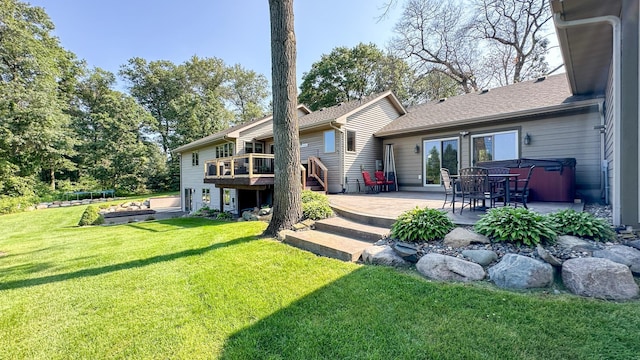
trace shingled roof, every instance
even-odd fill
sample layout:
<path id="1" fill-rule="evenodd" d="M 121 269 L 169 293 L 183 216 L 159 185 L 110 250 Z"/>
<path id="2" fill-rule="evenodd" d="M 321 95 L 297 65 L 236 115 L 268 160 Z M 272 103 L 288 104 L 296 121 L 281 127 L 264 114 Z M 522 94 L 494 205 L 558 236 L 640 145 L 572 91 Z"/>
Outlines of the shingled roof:
<path id="1" fill-rule="evenodd" d="M 461 95 L 438 101 L 429 102 L 409 108 L 407 114 L 398 118 L 377 132 L 375 136 L 381 137 L 436 129 L 472 123 L 478 123 L 510 118 L 560 111 L 583 105 L 593 104 L 593 97 L 572 96 L 565 74 L 560 74 L 547 77 L 483 91 Z M 584 100 L 590 100 L 585 104 Z"/>
<path id="2" fill-rule="evenodd" d="M 374 102 L 387 96 L 402 115 L 407 112 L 391 91 L 387 91 L 366 96 L 361 99 L 339 104 L 331 107 L 321 109 L 299 118 L 299 129 L 303 130 L 306 128 L 310 128 L 333 121 L 341 122 L 345 122 L 347 117 Z"/>

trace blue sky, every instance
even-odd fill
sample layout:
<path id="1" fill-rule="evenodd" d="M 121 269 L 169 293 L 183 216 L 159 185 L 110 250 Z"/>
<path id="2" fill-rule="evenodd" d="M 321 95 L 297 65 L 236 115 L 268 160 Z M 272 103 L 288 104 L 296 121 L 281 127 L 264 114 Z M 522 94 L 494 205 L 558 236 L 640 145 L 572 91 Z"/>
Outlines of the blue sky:
<path id="1" fill-rule="evenodd" d="M 63 47 L 85 60 L 90 67 L 99 67 L 115 73 L 132 57 L 140 57 L 149 61 L 166 59 L 179 65 L 193 56 L 221 58 L 227 65 L 238 64 L 262 74 L 271 80 L 269 7 L 267 0 L 127 0 L 108 0 L 104 1 L 84 0 L 26 0 L 33 5 L 43 7 L 56 25 L 55 35 L 59 37 Z M 393 36 L 392 31 L 401 11 L 399 6 L 392 10 L 386 19 L 378 22 L 378 17 L 382 14 L 385 0 L 295 0 L 294 5 L 295 27 L 297 42 L 297 68 L 298 88 L 303 72 L 309 71 L 312 64 L 336 47 L 341 46 L 353 47 L 359 43 L 374 43 L 384 49 Z M 560 61 L 551 61 L 551 68 L 555 67 Z"/>
<path id="2" fill-rule="evenodd" d="M 169 60 L 177 64 L 184 62 L 192 56 L 221 58 L 228 65 L 239 63 L 245 68 L 256 71 L 271 79 L 269 7 L 267 0 L 224 1 L 220 0 L 158 0 L 154 1 L 138 0 L 110 0 L 106 1 L 68 0 L 31 0 L 30 5 L 43 7 L 56 25 L 55 35 L 60 38 L 62 46 L 76 54 L 80 58 L 85 59 L 90 67 L 100 67 L 114 73 L 132 57 L 141 57 L 147 60 Z M 299 0 L 294 2 L 294 10 L 298 57 L 297 62 L 298 85 L 303 72 L 308 71 L 313 63 L 337 46 L 352 47 L 361 42 L 367 43 L 372 42 L 384 49 L 392 36 L 391 31 L 400 12 L 399 7 L 391 14 L 395 16 L 379 22 L 377 18 L 382 12 L 383 0 Z"/>

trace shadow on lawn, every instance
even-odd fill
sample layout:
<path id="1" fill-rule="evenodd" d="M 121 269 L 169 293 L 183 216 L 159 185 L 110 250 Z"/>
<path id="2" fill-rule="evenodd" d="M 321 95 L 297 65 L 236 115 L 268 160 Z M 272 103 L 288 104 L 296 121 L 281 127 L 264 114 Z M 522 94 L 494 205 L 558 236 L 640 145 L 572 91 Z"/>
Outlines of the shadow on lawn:
<path id="1" fill-rule="evenodd" d="M 218 249 L 237 245 L 255 240 L 255 237 L 243 237 L 221 243 L 217 243 L 204 247 L 195 249 L 191 249 L 169 254 L 154 256 L 149 258 L 134 260 L 118 264 L 108 265 L 100 267 L 84 269 L 72 272 L 21 280 L 17 280 L 0 283 L 0 291 L 5 290 L 29 287 L 63 281 L 77 278 L 95 276 L 122 270 L 145 267 L 145 266 L 163 262 L 170 261 L 181 258 L 199 255 Z"/>
<path id="2" fill-rule="evenodd" d="M 367 265 L 317 290 L 253 324 L 238 331 L 228 338 L 223 349 L 221 359 L 482 359 L 486 358 L 549 359 L 584 358 L 624 358 L 636 356 L 640 347 L 634 334 L 640 326 L 640 312 L 631 310 L 631 306 L 616 310 L 617 304 L 605 304 L 579 299 L 559 299 L 510 293 L 465 285 L 431 283 L 410 275 L 398 274 L 396 270 Z M 618 312 L 617 316 L 610 316 L 612 311 Z"/>

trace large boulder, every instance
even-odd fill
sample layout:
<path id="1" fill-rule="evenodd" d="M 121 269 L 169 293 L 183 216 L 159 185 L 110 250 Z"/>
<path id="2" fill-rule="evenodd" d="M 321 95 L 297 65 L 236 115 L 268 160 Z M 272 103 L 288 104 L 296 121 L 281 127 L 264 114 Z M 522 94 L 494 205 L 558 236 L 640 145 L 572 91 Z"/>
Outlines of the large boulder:
<path id="1" fill-rule="evenodd" d="M 537 252 L 539 257 L 548 263 L 553 266 L 560 266 L 562 265 L 562 261 L 557 258 L 542 246 L 539 243 L 537 246 Z"/>
<path id="2" fill-rule="evenodd" d="M 485 250 L 481 249 L 477 250 L 470 249 L 468 250 L 463 250 L 462 255 L 471 260 L 483 266 L 486 266 L 498 259 L 496 252 L 489 250 Z"/>
<path id="3" fill-rule="evenodd" d="M 465 247 L 473 243 L 480 243 L 487 244 L 491 241 L 485 236 L 461 227 L 457 227 L 447 234 L 444 239 L 444 245 L 454 247 Z"/>
<path id="4" fill-rule="evenodd" d="M 611 260 L 611 261 L 629 266 L 631 272 L 637 275 L 640 275 L 640 250 L 636 249 L 632 247 L 621 245 L 615 245 L 603 250 L 598 250 L 593 252 L 593 257 L 599 258 L 603 258 Z"/>
<path id="5" fill-rule="evenodd" d="M 628 246 L 633 247 L 640 250 L 640 240 L 633 240 L 628 242 Z"/>
<path id="6" fill-rule="evenodd" d="M 562 268 L 562 277 L 565 287 L 575 294 L 583 296 L 615 300 L 622 300 L 631 299 L 637 297 L 640 291 L 628 266 L 603 258 L 574 258 L 564 262 Z"/>
<path id="7" fill-rule="evenodd" d="M 426 277 L 431 279 L 443 281 L 458 281 L 465 282 L 482 280 L 486 276 L 484 269 L 478 264 L 450 256 L 434 253 L 429 253 L 424 256 L 417 262 L 416 267 L 419 272 Z"/>
<path id="8" fill-rule="evenodd" d="M 593 250 L 595 249 L 592 243 L 581 238 L 569 235 L 562 235 L 557 237 L 556 244 L 563 249 L 580 251 L 585 250 Z"/>
<path id="9" fill-rule="evenodd" d="M 410 263 L 406 261 L 393 250 L 388 244 L 384 246 L 372 246 L 365 248 L 362 254 L 362 258 L 364 263 L 369 264 L 390 266 L 399 267 L 408 266 Z"/>
<path id="10" fill-rule="evenodd" d="M 506 254 L 499 263 L 489 269 L 489 275 L 491 280 L 498 286 L 502 288 L 513 289 L 543 288 L 549 286 L 553 281 L 553 269 L 551 265 L 542 261 L 525 256 L 514 254 Z"/>

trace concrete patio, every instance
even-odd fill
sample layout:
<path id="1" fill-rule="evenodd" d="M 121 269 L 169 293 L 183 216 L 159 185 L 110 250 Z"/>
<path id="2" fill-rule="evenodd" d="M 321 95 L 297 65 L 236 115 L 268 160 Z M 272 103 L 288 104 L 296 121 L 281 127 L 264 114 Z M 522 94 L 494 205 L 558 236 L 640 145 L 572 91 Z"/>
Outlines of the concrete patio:
<path id="1" fill-rule="evenodd" d="M 418 207 L 422 208 L 427 207 L 441 210 L 444 200 L 444 193 L 430 192 L 411 192 L 399 191 L 397 192 L 383 192 L 375 194 L 355 193 L 328 195 L 331 205 L 343 210 L 364 215 L 393 219 L 397 218 L 402 212 Z M 472 211 L 466 206 L 460 215 L 460 199 L 457 200 L 454 214 L 449 203 L 443 210 L 447 211 L 448 215 L 455 224 L 462 225 L 473 225 L 485 211 Z M 545 214 L 566 209 L 573 209 L 581 212 L 584 208 L 584 203 L 548 202 L 529 202 L 528 206 L 530 210 Z"/>

